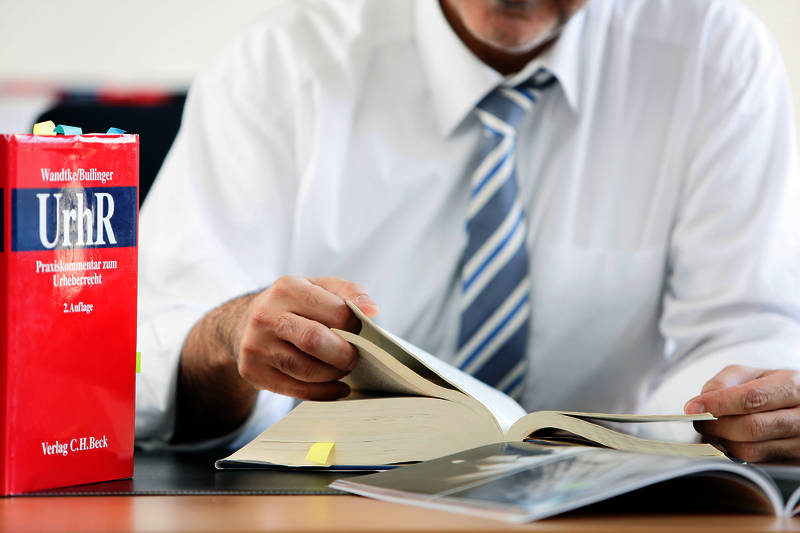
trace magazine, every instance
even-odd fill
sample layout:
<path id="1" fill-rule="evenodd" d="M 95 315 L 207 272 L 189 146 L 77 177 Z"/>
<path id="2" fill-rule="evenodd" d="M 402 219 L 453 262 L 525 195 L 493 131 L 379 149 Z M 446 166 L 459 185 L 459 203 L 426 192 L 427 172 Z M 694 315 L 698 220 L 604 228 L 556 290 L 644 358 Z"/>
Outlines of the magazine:
<path id="1" fill-rule="evenodd" d="M 672 505 L 681 500 L 685 503 L 701 503 L 703 507 L 726 507 L 742 511 L 792 516 L 798 512 L 800 495 L 800 467 L 787 466 L 762 468 L 752 465 L 706 458 L 655 455 L 584 446 L 547 444 L 534 442 L 510 442 L 490 444 L 444 457 L 384 472 L 334 481 L 332 488 L 377 499 L 469 514 L 517 523 L 537 520 L 631 493 L 659 489 L 659 499 Z"/>

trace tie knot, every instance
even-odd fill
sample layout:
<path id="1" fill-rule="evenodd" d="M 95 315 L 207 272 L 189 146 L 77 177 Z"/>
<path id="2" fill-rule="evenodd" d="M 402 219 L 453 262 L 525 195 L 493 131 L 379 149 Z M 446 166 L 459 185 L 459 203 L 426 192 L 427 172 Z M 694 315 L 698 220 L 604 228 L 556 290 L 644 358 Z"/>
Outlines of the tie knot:
<path id="1" fill-rule="evenodd" d="M 532 76 L 516 86 L 498 86 L 493 90 L 478 104 L 476 109 L 478 117 L 487 129 L 499 135 L 504 136 L 515 134 L 518 125 L 523 116 L 532 109 L 543 91 L 556 83 L 556 79 L 548 70 L 540 69 Z"/>

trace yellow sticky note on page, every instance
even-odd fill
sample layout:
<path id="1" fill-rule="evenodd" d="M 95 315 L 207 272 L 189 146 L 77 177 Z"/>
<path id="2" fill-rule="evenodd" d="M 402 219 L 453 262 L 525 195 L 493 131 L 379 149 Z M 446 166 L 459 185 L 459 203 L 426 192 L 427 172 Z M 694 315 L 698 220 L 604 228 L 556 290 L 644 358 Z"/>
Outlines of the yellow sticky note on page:
<path id="1" fill-rule="evenodd" d="M 33 135 L 48 135 L 52 136 L 56 135 L 55 130 L 56 124 L 52 121 L 44 121 L 46 122 L 41 122 L 34 125 L 33 130 Z"/>
<path id="2" fill-rule="evenodd" d="M 311 446 L 306 456 L 306 460 L 323 465 L 329 464 L 329 458 L 335 443 L 333 442 L 317 442 Z"/>

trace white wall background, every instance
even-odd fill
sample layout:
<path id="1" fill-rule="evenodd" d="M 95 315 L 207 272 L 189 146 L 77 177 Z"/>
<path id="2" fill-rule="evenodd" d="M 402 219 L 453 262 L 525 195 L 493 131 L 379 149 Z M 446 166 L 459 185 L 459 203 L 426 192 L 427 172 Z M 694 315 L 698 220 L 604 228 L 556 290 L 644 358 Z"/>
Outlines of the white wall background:
<path id="1" fill-rule="evenodd" d="M 107 83 L 185 87 L 199 69 L 217 53 L 242 28 L 260 16 L 279 0 L 10 0 L 0 0 L 0 79 L 20 79 L 54 81 L 71 85 L 86 86 Z"/>
<path id="2" fill-rule="evenodd" d="M 742 0 L 751 10 L 757 14 L 770 30 L 780 45 L 790 78 L 793 90 L 796 123 L 800 132 L 800 0 Z M 800 138 L 798 143 L 800 147 Z"/>
<path id="3" fill-rule="evenodd" d="M 56 83 L 79 88 L 106 84 L 184 88 L 195 73 L 208 61 L 242 28 L 265 12 L 280 0 L 187 0 L 0 0 L 0 89 L 4 81 L 19 80 Z M 780 43 L 793 85 L 797 120 L 800 125 L 800 0 L 741 0 L 761 17 Z M 16 104 L 7 100 L 0 108 L 0 113 L 13 114 Z M 4 124 L 0 120 L 0 132 Z"/>

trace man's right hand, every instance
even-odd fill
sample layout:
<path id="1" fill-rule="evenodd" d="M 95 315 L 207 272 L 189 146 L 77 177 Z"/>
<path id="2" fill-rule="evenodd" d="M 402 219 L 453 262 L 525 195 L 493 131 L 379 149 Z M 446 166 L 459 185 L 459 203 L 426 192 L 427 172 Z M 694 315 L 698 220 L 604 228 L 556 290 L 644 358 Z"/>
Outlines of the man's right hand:
<path id="1" fill-rule="evenodd" d="M 215 437 L 233 430 L 245 420 L 255 403 L 258 390 L 263 389 L 303 399 L 332 400 L 349 394 L 349 387 L 339 380 L 352 370 L 357 362 L 357 351 L 329 328 L 336 328 L 355 332 L 360 325 L 345 301 L 352 301 L 369 317 L 377 315 L 378 307 L 357 284 L 333 277 L 315 278 L 284 276 L 263 291 L 236 298 L 211 311 L 194 325 L 182 347 L 176 402 L 177 407 L 174 442 L 187 442 Z"/>
<path id="2" fill-rule="evenodd" d="M 377 315 L 378 307 L 359 285 L 335 277 L 311 278 L 284 276 L 252 299 L 238 325 L 240 334 L 233 351 L 237 369 L 241 377 L 257 389 L 263 389 L 306 400 L 331 400 L 349 395 L 349 387 L 339 380 L 355 368 L 359 358 L 356 349 L 329 328 L 334 328 L 356 332 L 361 325 L 346 304 L 346 300 L 353 301 L 368 316 Z"/>

